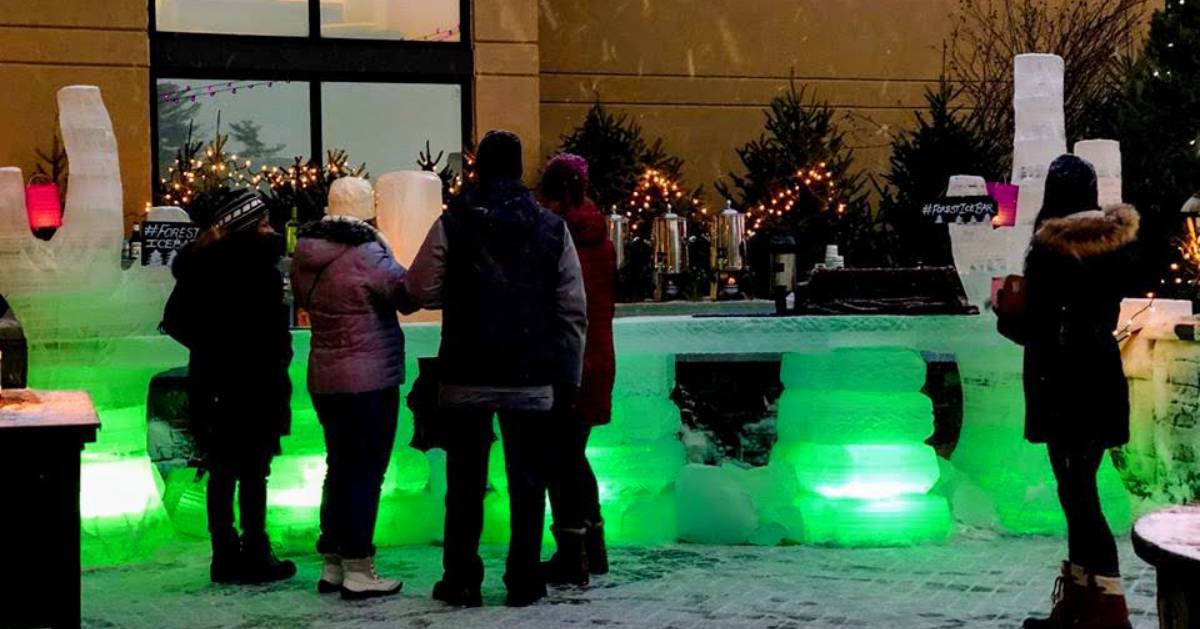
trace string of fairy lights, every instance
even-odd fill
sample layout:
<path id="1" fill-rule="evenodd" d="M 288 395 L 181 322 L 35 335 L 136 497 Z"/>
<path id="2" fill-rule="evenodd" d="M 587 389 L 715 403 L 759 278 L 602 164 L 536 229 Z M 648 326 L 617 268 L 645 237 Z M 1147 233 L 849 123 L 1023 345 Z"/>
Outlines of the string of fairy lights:
<path id="1" fill-rule="evenodd" d="M 672 212 L 676 207 L 687 201 L 687 196 L 680 186 L 679 182 L 668 173 L 656 168 L 647 168 L 642 172 L 628 200 L 625 214 L 630 223 L 631 230 L 636 232 L 644 226 L 647 220 L 652 220 L 655 216 Z M 691 205 L 702 215 L 707 214 L 707 210 L 696 197 L 690 197 Z"/>
<path id="2" fill-rule="evenodd" d="M 765 221 L 782 217 L 793 209 L 805 194 L 819 202 L 821 211 L 833 208 L 839 216 L 846 212 L 846 204 L 840 201 L 838 195 L 838 187 L 833 174 L 828 168 L 825 161 L 814 166 L 797 170 L 790 183 L 781 189 L 772 193 L 768 201 L 760 203 L 747 209 L 747 234 L 752 236 L 763 227 Z"/>

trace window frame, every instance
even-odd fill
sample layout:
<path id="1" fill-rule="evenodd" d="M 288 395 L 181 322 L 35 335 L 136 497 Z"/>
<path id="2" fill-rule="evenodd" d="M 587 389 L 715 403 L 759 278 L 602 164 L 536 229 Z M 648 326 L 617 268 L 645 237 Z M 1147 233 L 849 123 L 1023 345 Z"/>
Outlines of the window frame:
<path id="1" fill-rule="evenodd" d="M 460 40 L 456 42 L 431 42 L 399 40 L 325 37 L 321 35 L 320 0 L 308 0 L 308 36 L 282 36 L 158 31 L 155 0 L 147 0 L 150 53 L 149 94 L 152 189 L 156 189 L 160 178 L 158 136 L 158 80 L 163 79 L 230 81 L 286 81 L 309 84 L 310 157 L 320 165 L 324 159 L 322 84 L 340 82 L 459 85 L 463 144 L 467 144 L 473 136 L 473 85 L 474 67 L 471 21 L 471 0 L 459 0 Z"/>

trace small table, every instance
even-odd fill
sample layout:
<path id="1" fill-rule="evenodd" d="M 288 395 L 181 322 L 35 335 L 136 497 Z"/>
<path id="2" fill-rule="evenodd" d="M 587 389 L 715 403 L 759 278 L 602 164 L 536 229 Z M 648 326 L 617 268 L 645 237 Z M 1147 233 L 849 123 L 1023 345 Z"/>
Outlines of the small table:
<path id="1" fill-rule="evenodd" d="M 1135 525 L 1132 536 L 1133 546 L 1139 557 L 1157 568 L 1159 626 L 1165 629 L 1185 629 L 1193 626 L 1191 618 L 1200 624 L 1200 506 L 1177 506 L 1158 511 L 1143 517 Z"/>
<path id="2" fill-rule="evenodd" d="M 78 627 L 80 623 L 80 453 L 85 443 L 94 442 L 100 423 L 89 395 L 83 392 L 44 392 L 22 389 L 0 391 L 0 506 L 0 555 L 12 569 L 0 571 L 0 590 L 5 604 L 0 605 L 0 627 Z"/>

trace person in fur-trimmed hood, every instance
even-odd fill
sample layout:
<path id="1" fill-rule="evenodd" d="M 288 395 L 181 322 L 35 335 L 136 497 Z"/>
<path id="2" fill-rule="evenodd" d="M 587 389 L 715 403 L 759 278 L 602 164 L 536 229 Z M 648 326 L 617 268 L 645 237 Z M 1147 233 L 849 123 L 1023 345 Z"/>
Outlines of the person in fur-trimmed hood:
<path id="1" fill-rule="evenodd" d="M 1129 438 L 1129 395 L 1115 333 L 1121 301 L 1132 282 L 1127 272 L 1139 229 L 1139 213 L 1126 204 L 1099 210 L 1096 173 L 1089 163 L 1073 155 L 1062 155 L 1050 164 L 1044 199 L 1026 261 L 1026 305 L 1017 340 L 1025 346 L 1026 438 L 1033 443 L 1046 443 L 1068 527 L 1069 559 L 1064 562 L 1050 619 L 1027 619 L 1025 627 L 1129 628 L 1115 542 L 1100 505 L 1096 477 L 1106 450 L 1126 443 Z"/>
<path id="2" fill-rule="evenodd" d="M 323 489 L 317 549 L 325 558 L 317 590 L 321 592 L 341 592 L 343 598 L 365 598 L 399 593 L 402 582 L 381 577 L 375 571 L 373 537 L 383 481 L 395 438 L 400 400 L 399 388 L 404 379 L 404 338 L 396 313 L 407 306 L 403 287 L 406 271 L 397 263 L 384 237 L 368 222 L 374 215 L 372 195 L 337 195 L 337 182 L 331 194 L 330 215 L 300 229 L 292 272 L 296 305 L 309 311 L 312 329 L 308 387 L 326 438 L 327 471 Z"/>

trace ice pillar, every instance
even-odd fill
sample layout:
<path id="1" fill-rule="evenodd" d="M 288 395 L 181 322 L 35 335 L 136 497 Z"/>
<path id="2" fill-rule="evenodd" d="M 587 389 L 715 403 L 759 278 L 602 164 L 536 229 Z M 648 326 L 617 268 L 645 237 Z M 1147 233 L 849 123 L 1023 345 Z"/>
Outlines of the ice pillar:
<path id="1" fill-rule="evenodd" d="M 1050 161 L 1067 151 L 1063 105 L 1064 63 L 1060 56 L 1046 54 L 1025 54 L 1016 56 L 1014 63 L 1014 103 L 1015 120 L 1012 183 L 1020 187 L 1017 221 L 1015 227 L 994 229 L 988 224 L 950 225 L 950 231 L 955 261 L 971 302 L 984 306 L 990 298 L 992 278 L 1022 272 L 1023 260 L 1044 195 L 1045 181 Z"/>
<path id="2" fill-rule="evenodd" d="M 1120 144 L 1117 140 L 1097 139 L 1090 139 L 1077 142 L 1074 147 L 1074 154 L 1092 164 L 1097 174 L 1099 197 L 1100 206 L 1104 206 L 1122 203 L 1122 170 Z"/>
<path id="3" fill-rule="evenodd" d="M 941 475 L 934 450 L 922 442 L 933 426 L 932 401 L 920 392 L 926 380 L 926 363 L 915 351 L 897 348 L 839 349 L 821 354 L 785 354 L 781 370 L 785 391 L 779 402 L 778 425 L 779 440 L 771 452 L 771 464 L 793 467 L 802 493 L 796 502 L 803 516 L 805 540 L 810 543 L 858 546 L 901 544 L 943 539 L 949 534 L 950 514 L 946 499 L 928 493 Z"/>
<path id="4" fill-rule="evenodd" d="M 397 171 L 385 174 L 378 179 L 376 192 L 378 225 L 391 244 L 400 264 L 406 267 L 410 266 L 429 229 L 442 212 L 441 181 L 437 174 L 421 171 Z"/>

